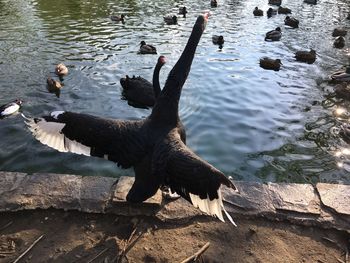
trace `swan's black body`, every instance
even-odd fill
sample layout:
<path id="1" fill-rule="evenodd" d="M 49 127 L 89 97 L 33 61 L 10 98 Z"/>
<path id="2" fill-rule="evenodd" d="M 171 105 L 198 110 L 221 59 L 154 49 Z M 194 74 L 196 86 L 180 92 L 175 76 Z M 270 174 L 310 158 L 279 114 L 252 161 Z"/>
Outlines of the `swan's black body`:
<path id="1" fill-rule="evenodd" d="M 236 188 L 228 178 L 221 172 L 192 152 L 185 144 L 182 132 L 182 127 L 178 113 L 181 91 L 189 73 L 196 49 L 205 27 L 207 16 L 199 16 L 186 46 L 181 56 L 169 74 L 166 83 L 157 100 L 149 117 L 145 119 L 136 121 L 105 119 L 88 115 L 69 112 L 55 112 L 47 117 L 32 119 L 28 119 L 28 124 L 35 137 L 43 143 L 64 152 L 69 151 L 82 154 L 106 158 L 116 163 L 123 168 L 133 167 L 135 172 L 135 181 L 127 196 L 129 202 L 141 202 L 154 195 L 161 185 L 168 186 L 197 207 L 211 215 L 215 215 L 223 221 L 221 209 L 225 212 L 219 188 L 223 184 L 234 189 Z M 42 137 L 43 131 L 56 136 L 52 140 L 46 136 Z M 52 127 L 57 125 L 57 131 Z M 64 143 L 58 142 L 58 138 Z"/>
<path id="2" fill-rule="evenodd" d="M 132 106 L 141 107 L 153 107 L 155 103 L 156 99 L 159 95 L 161 91 L 160 87 L 159 78 L 159 74 L 161 67 L 165 64 L 165 60 L 164 56 L 160 56 L 155 67 L 153 75 L 153 81 L 152 79 L 153 84 L 147 80 L 139 76 L 130 78 L 128 75 L 124 78 L 119 79 L 122 87 L 123 87 L 123 95 L 129 102 Z"/>

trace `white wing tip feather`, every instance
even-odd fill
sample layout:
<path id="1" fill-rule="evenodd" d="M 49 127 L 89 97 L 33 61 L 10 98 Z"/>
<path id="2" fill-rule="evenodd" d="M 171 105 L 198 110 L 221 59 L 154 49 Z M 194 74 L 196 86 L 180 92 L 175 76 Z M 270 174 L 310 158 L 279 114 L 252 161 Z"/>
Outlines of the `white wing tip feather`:
<path id="1" fill-rule="evenodd" d="M 56 122 L 49 122 L 42 118 L 37 118 L 35 122 L 33 118 L 26 118 L 25 116 L 25 122 L 35 138 L 41 142 L 41 143 L 57 150 L 60 152 L 71 152 L 85 155 L 90 156 L 90 147 L 86 146 L 75 141 L 68 139 L 62 132 L 63 127 L 64 129 L 65 124 Z M 62 112 L 55 112 L 52 117 L 56 118 Z"/>
<path id="2" fill-rule="evenodd" d="M 194 207 L 198 208 L 203 212 L 207 214 L 212 216 L 216 216 L 220 221 L 225 222 L 222 212 L 223 210 L 226 216 L 233 225 L 237 227 L 236 223 L 234 222 L 232 218 L 229 214 L 225 209 L 223 204 L 222 197 L 220 189 L 218 189 L 218 196 L 219 198 L 211 200 L 210 201 L 209 197 L 206 199 L 201 199 L 199 196 L 189 193 L 190 198 L 192 203 Z"/>

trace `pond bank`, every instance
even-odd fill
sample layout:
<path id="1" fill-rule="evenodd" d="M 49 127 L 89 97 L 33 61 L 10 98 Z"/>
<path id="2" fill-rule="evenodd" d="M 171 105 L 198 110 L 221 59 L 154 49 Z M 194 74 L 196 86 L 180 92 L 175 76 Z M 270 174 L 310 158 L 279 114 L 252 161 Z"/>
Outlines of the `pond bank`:
<path id="1" fill-rule="evenodd" d="M 179 262 L 198 251 L 206 242 L 210 242 L 210 247 L 204 254 L 205 262 L 346 262 L 344 251 L 349 250 L 350 216 L 349 210 L 350 186 L 340 185 L 318 184 L 314 186 L 302 184 L 262 184 L 250 182 L 235 182 L 241 192 L 239 194 L 224 189 L 225 206 L 238 224 L 237 228 L 202 214 L 182 199 L 168 203 L 163 200 L 160 192 L 141 206 L 131 206 L 125 202 L 125 196 L 133 181 L 133 177 L 121 177 L 118 184 L 115 178 L 103 177 L 85 177 L 73 175 L 51 174 L 32 174 L 0 172 L 0 262 L 12 262 L 40 236 L 45 237 L 19 262 L 91 262 L 115 262 L 116 255 L 123 250 L 124 244 L 134 230 L 138 229 L 132 239 L 136 241 L 127 253 L 127 262 Z M 136 240 L 139 233 L 144 233 Z"/>

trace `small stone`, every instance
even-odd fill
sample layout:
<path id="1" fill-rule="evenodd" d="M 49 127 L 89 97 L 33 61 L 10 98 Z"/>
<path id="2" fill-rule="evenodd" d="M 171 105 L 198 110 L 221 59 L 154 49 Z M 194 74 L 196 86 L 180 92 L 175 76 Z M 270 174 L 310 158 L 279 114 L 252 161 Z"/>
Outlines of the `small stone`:
<path id="1" fill-rule="evenodd" d="M 144 250 L 147 251 L 150 249 L 147 247 L 143 247 Z"/>

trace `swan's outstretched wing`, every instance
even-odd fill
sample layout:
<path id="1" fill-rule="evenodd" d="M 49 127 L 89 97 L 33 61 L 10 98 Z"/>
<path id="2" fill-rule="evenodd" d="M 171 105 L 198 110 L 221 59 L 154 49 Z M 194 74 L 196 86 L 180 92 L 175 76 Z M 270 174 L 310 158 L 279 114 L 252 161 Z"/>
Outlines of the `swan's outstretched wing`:
<path id="1" fill-rule="evenodd" d="M 52 112 L 50 116 L 46 116 L 39 118 L 26 118 L 26 123 L 36 139 L 42 143 L 51 147 L 61 152 L 71 152 L 84 155 L 104 158 L 116 163 L 123 168 L 128 168 L 139 162 L 146 153 L 146 145 L 148 140 L 144 137 L 146 133 L 142 132 L 143 121 L 122 121 L 109 119 L 105 119 L 89 115 L 61 111 L 63 112 Z"/>
<path id="2" fill-rule="evenodd" d="M 207 162 L 200 158 L 194 153 L 180 140 L 180 136 L 176 133 L 171 133 L 165 140 L 161 142 L 155 147 L 153 155 L 152 164 L 153 173 L 159 178 L 163 178 L 163 183 L 168 186 L 174 191 L 192 203 L 196 207 L 202 211 L 210 215 L 216 216 L 222 221 L 224 221 L 222 211 L 224 211 L 229 217 L 224 208 L 220 189 L 221 183 L 231 188 L 236 189 L 232 182 L 221 172 Z M 232 219 L 229 220 L 234 224 Z"/>

